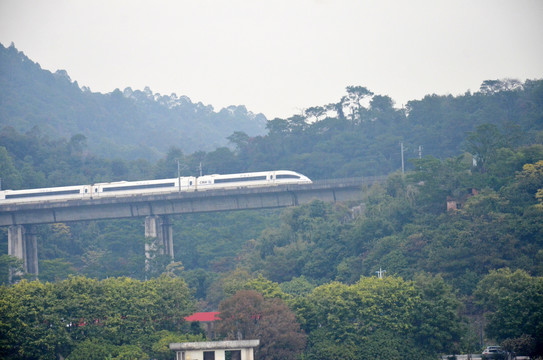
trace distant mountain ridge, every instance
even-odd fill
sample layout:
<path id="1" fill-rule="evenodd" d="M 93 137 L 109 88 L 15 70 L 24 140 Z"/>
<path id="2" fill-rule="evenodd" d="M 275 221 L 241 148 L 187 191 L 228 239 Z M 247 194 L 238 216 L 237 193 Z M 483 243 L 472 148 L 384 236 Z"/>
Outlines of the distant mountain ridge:
<path id="1" fill-rule="evenodd" d="M 262 114 L 255 114 L 247 110 L 245 106 L 230 106 L 216 112 L 212 106 L 192 102 L 188 96 L 166 95 L 154 93 L 147 87 L 143 90 L 126 89 L 122 91 L 118 89 L 106 94 L 91 92 L 88 87 L 80 87 L 76 81 L 72 81 L 66 70 L 58 70 L 54 73 L 43 69 L 12 45 L 6 48 L 0 43 L 0 128 L 10 126 L 21 132 L 39 131 L 53 138 L 60 137 L 68 138 L 79 133 L 86 137 L 89 150 L 98 155 L 113 158 L 135 159 L 140 158 L 155 159 L 164 155 L 172 145 L 188 153 L 211 150 L 228 144 L 227 137 L 236 131 L 242 131 L 252 136 L 265 134 L 267 118 Z"/>

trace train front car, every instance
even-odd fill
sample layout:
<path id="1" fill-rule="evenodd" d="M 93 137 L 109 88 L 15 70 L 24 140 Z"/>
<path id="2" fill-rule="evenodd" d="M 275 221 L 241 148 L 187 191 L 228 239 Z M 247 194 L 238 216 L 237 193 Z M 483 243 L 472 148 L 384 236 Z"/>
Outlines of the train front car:
<path id="1" fill-rule="evenodd" d="M 197 180 L 197 190 L 224 189 L 229 189 L 251 187 L 259 187 L 272 186 L 282 184 L 307 184 L 312 182 L 308 177 L 293 171 L 283 170 L 277 171 L 255 172 L 250 173 L 228 174 L 220 175 L 218 174 L 201 176 Z"/>
<path id="2" fill-rule="evenodd" d="M 279 170 L 274 172 L 273 176 L 275 184 L 311 184 L 312 182 L 308 177 L 299 173 L 293 171 L 285 170 Z"/>
<path id="3" fill-rule="evenodd" d="M 14 204 L 47 201 L 61 201 L 73 199 L 81 199 L 90 198 L 91 194 L 91 187 L 88 185 L 79 185 L 77 186 L 70 186 L 50 188 L 25 189 L 23 190 L 6 190 L 0 191 L 0 204 Z"/>
<path id="4" fill-rule="evenodd" d="M 251 187 L 266 186 L 270 184 L 271 178 L 271 172 L 255 172 L 253 173 L 223 174 L 206 175 L 198 177 L 197 182 L 197 186 L 198 190 L 223 189 L 229 189 L 247 187 Z"/>

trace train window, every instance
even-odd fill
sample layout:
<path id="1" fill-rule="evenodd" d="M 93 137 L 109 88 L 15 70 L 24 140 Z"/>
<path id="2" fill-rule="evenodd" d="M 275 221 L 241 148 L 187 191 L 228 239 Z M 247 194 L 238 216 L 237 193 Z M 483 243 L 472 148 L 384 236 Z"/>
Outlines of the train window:
<path id="1" fill-rule="evenodd" d="M 63 190 L 59 191 L 37 192 L 28 193 L 14 194 L 6 194 L 5 199 L 17 198 L 41 197 L 49 196 L 68 195 L 75 194 L 79 194 L 80 192 L 78 189 L 76 190 Z"/>
<path id="2" fill-rule="evenodd" d="M 266 175 L 262 176 L 243 177 L 233 178 L 229 178 L 215 179 L 215 183 L 221 183 L 240 182 L 245 182 L 252 181 L 265 180 L 267 179 Z"/>
<path id="3" fill-rule="evenodd" d="M 162 188 L 169 187 L 174 187 L 176 183 L 160 183 L 158 184 L 147 184 L 139 185 L 125 186 L 121 186 L 107 187 L 103 188 L 103 192 L 124 191 L 136 190 L 143 189 Z"/>
<path id="4" fill-rule="evenodd" d="M 280 174 L 275 177 L 278 179 L 300 179 L 300 177 L 299 175 L 285 174 Z"/>

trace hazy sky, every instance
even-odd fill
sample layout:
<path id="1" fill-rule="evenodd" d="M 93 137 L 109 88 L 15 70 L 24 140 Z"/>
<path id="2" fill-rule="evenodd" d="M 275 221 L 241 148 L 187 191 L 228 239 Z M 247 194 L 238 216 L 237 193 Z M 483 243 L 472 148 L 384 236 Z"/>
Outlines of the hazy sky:
<path id="1" fill-rule="evenodd" d="M 346 85 L 361 85 L 378 94 L 390 96 L 399 106 L 428 94 L 462 94 L 469 90 L 476 92 L 483 80 L 511 77 L 521 79 L 543 79 L 543 0 L 226 0 L 46 0 L 0 0 L 0 42 L 7 47 L 12 42 L 31 59 L 52 72 L 62 68 L 81 86 L 89 86 L 92 91 L 106 93 L 118 88 L 142 89 L 148 85 L 154 92 L 189 96 L 194 101 L 213 105 L 216 110 L 229 105 L 246 105 L 250 111 L 264 113 L 268 118 L 292 116 L 307 107 L 337 102 L 344 95 Z"/>

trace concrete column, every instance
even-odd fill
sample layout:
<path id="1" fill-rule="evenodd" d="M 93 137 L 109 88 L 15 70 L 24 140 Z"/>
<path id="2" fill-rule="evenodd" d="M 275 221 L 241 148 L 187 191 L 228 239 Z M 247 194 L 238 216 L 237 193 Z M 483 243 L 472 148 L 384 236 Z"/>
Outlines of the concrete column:
<path id="1" fill-rule="evenodd" d="M 38 275 L 37 237 L 32 226 L 28 227 L 28 228 L 22 225 L 13 225 L 8 227 L 8 254 L 23 260 L 23 272 Z"/>
<path id="2" fill-rule="evenodd" d="M 169 221 L 168 217 L 164 216 L 147 216 L 145 219 L 145 237 L 152 240 L 151 244 L 146 242 L 145 247 L 146 259 L 147 263 L 151 259 L 153 251 L 158 251 L 159 254 L 165 254 L 170 256 L 172 260 L 174 259 L 173 242 L 173 236 L 172 225 Z"/>
<path id="3" fill-rule="evenodd" d="M 246 348 L 241 350 L 241 359 L 244 360 L 254 360 L 254 352 L 253 348 Z"/>
<path id="4" fill-rule="evenodd" d="M 37 275 L 39 274 L 38 265 L 38 258 L 37 239 L 37 235 L 35 231 L 35 226 L 31 226 L 27 228 L 25 239 L 26 255 L 27 261 L 25 261 L 25 272 L 30 273 Z"/>

